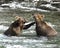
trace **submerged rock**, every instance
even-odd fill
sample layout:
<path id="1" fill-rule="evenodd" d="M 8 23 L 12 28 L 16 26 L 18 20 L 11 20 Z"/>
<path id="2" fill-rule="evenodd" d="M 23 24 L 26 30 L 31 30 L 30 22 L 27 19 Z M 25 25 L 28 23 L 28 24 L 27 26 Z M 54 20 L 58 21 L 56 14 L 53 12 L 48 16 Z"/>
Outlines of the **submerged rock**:
<path id="1" fill-rule="evenodd" d="M 51 0 L 54 2 L 60 2 L 60 0 Z"/>
<path id="2" fill-rule="evenodd" d="M 37 8 L 46 10 L 53 11 L 58 11 L 58 8 L 55 7 L 50 4 L 45 4 L 47 5 L 41 5 L 38 7 Z"/>
<path id="3" fill-rule="evenodd" d="M 38 7 L 41 9 L 53 11 L 59 11 L 56 9 L 50 8 L 43 6 Z"/>
<path id="4" fill-rule="evenodd" d="M 4 0 L 0 0 L 0 5 L 4 3 Z"/>
<path id="5" fill-rule="evenodd" d="M 60 4 L 50 4 L 55 7 L 60 8 Z"/>

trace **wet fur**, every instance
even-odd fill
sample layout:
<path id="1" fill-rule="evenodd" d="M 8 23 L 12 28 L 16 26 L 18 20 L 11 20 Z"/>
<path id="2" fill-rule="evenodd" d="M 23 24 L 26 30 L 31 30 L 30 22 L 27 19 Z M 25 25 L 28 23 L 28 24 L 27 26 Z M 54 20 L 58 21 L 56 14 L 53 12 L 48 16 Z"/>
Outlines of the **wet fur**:
<path id="1" fill-rule="evenodd" d="M 19 36 L 22 32 L 23 29 L 27 29 L 34 24 L 36 23 L 34 22 L 29 23 L 31 24 L 25 25 L 24 25 L 26 21 L 24 18 L 20 17 L 17 16 L 16 19 L 17 17 L 16 21 L 14 21 L 4 33 L 4 35 L 9 36 Z"/>
<path id="2" fill-rule="evenodd" d="M 43 15 L 39 14 L 34 14 L 34 18 L 36 23 L 36 30 L 37 36 L 53 36 L 57 35 L 57 32 L 54 30 L 56 29 L 54 29 L 47 24 L 43 19 L 44 19 Z"/>

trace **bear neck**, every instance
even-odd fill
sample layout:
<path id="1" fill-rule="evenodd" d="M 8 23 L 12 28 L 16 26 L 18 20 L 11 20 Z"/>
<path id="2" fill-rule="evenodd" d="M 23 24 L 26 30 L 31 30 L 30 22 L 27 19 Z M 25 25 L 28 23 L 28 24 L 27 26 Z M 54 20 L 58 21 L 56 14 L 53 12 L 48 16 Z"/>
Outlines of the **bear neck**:
<path id="1" fill-rule="evenodd" d="M 43 26 L 41 25 L 45 22 L 43 21 L 36 21 L 36 26 Z"/>

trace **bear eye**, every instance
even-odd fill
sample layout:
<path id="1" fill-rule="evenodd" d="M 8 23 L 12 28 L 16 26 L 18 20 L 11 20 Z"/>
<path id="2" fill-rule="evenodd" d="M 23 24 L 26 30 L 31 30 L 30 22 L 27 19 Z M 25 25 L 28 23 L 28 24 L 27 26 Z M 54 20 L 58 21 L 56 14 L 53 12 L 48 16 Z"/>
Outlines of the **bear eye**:
<path id="1" fill-rule="evenodd" d="M 26 22 L 22 20 L 21 22 L 24 24 Z"/>
<path id="2" fill-rule="evenodd" d="M 21 22 L 26 23 L 24 21 Z"/>
<path id="3" fill-rule="evenodd" d="M 41 17 L 43 17 L 42 15 Z"/>

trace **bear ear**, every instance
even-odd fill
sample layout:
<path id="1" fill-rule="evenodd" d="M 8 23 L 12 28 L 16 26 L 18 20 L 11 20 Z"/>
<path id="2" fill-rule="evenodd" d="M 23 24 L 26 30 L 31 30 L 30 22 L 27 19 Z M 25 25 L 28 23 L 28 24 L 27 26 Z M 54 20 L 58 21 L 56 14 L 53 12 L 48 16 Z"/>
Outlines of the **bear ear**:
<path id="1" fill-rule="evenodd" d="M 37 18 L 37 13 L 34 13 L 33 16 L 33 18 Z"/>
<path id="2" fill-rule="evenodd" d="M 43 13 L 42 15 L 43 19 L 45 16 Z"/>
<path id="3" fill-rule="evenodd" d="M 21 17 L 17 16 L 16 15 L 15 20 L 17 20 Z"/>
<path id="4" fill-rule="evenodd" d="M 43 19 L 45 16 L 44 14 L 38 14 L 39 17 L 40 15 Z"/>
<path id="5" fill-rule="evenodd" d="M 38 17 L 42 22 L 44 18 L 44 15 L 42 14 L 38 14 Z"/>
<path id="6" fill-rule="evenodd" d="M 28 22 L 28 20 L 24 18 L 24 23 Z"/>

